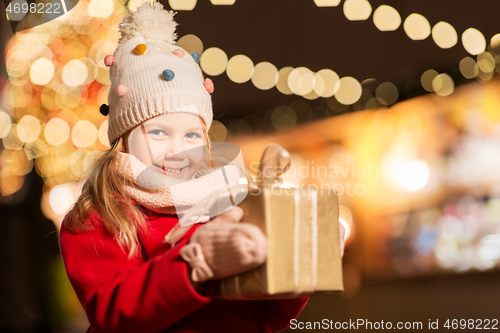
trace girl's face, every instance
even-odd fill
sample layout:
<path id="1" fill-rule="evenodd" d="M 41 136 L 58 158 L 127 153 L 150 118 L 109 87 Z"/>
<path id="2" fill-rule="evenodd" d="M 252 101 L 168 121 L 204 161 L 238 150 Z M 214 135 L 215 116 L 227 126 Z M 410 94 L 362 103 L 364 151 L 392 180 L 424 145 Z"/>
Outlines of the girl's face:
<path id="1" fill-rule="evenodd" d="M 134 156 L 147 166 L 153 166 L 160 172 L 170 177 L 186 180 L 192 179 L 201 166 L 203 159 L 205 140 L 205 126 L 197 115 L 186 113 L 173 113 L 161 115 L 146 121 L 132 130 L 128 138 L 128 153 Z"/>

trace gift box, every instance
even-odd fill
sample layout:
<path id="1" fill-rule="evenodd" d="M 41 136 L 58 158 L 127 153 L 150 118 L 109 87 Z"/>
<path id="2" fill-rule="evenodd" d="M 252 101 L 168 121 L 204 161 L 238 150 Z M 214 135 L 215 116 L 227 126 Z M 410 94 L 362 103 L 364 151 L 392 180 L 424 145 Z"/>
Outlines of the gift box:
<path id="1" fill-rule="evenodd" d="M 245 200 L 238 205 L 245 211 L 244 221 L 258 226 L 266 236 L 268 241 L 268 255 L 265 263 L 253 270 L 227 278 L 218 281 L 215 297 L 230 299 L 255 299 L 294 298 L 319 293 L 343 291 L 341 256 L 339 234 L 338 197 L 334 191 L 264 186 L 257 191 L 249 192 Z"/>

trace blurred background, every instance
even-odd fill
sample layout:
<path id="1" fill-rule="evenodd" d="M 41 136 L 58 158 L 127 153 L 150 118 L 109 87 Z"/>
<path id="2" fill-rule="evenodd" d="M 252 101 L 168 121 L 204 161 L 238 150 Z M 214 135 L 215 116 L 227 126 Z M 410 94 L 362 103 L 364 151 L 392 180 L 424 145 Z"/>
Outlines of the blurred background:
<path id="1" fill-rule="evenodd" d="M 298 319 L 304 321 L 345 321 L 354 320 L 423 322 L 452 319 L 499 319 L 500 271 L 500 7 L 498 0 L 432 0 L 304 0 L 300 1 L 226 0 L 163 0 L 165 7 L 176 10 L 178 45 L 201 56 L 200 67 L 215 83 L 213 98 L 215 120 L 210 133 L 212 140 L 238 143 L 248 168 L 254 169 L 267 143 L 278 143 L 291 152 L 293 168 L 283 177 L 287 185 L 336 189 L 340 198 L 340 219 L 349 232 L 343 264 L 345 292 L 313 297 Z M 5 53 L 0 66 L 0 253 L 0 332 L 84 332 L 89 323 L 67 279 L 59 253 L 57 234 L 62 218 L 77 197 L 81 179 L 96 153 L 108 148 L 106 118 L 99 113 L 99 105 L 106 103 L 110 84 L 104 57 L 114 52 L 119 40 L 118 24 L 141 0 L 64 1 L 67 13 L 55 19 L 42 15 L 1 15 L 0 43 Z M 24 0 L 6 1 L 1 11 L 28 3 Z"/>

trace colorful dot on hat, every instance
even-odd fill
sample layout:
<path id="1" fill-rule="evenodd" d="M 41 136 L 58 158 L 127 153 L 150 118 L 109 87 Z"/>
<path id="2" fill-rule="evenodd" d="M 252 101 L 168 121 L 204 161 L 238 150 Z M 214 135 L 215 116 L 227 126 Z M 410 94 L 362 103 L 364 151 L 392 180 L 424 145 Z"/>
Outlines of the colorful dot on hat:
<path id="1" fill-rule="evenodd" d="M 182 58 L 185 54 L 184 50 L 180 49 L 177 49 L 173 51 L 173 54 L 180 58 Z"/>
<path id="2" fill-rule="evenodd" d="M 109 106 L 105 104 L 103 104 L 101 105 L 99 110 L 102 115 L 107 116 L 109 113 Z"/>
<path id="3" fill-rule="evenodd" d="M 204 82 L 204 86 L 207 91 L 207 92 L 212 93 L 213 93 L 214 89 L 214 85 L 211 79 L 207 78 L 206 78 Z"/>
<path id="4" fill-rule="evenodd" d="M 147 50 L 147 46 L 144 44 L 138 44 L 135 48 L 136 53 L 140 55 L 144 54 L 146 51 Z"/>
<path id="5" fill-rule="evenodd" d="M 124 96 L 127 92 L 127 88 L 123 85 L 118 85 L 116 89 L 116 93 L 120 96 Z"/>
<path id="6" fill-rule="evenodd" d="M 104 60 L 105 65 L 109 67 L 113 65 L 115 59 L 113 55 L 107 55 Z"/>
<path id="7" fill-rule="evenodd" d="M 166 79 L 164 80 L 170 81 L 174 79 L 175 75 L 175 74 L 172 70 L 168 69 L 166 69 L 162 72 L 162 76 Z"/>
<path id="8" fill-rule="evenodd" d="M 197 52 L 195 51 L 191 53 L 191 55 L 196 62 L 199 62 L 200 60 L 200 54 Z"/>

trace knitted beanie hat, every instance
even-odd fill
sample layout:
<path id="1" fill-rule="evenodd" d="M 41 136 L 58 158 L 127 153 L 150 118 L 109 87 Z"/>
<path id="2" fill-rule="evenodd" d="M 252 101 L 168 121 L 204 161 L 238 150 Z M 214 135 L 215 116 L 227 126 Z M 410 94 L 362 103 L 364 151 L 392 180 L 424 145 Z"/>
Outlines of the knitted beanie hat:
<path id="1" fill-rule="evenodd" d="M 210 79 L 204 80 L 202 72 L 198 64 L 199 54 L 195 52 L 189 54 L 181 48 L 175 45 L 176 34 L 174 33 L 177 23 L 173 20 L 174 12 L 165 10 L 160 2 L 144 2 L 136 11 L 125 16 L 120 26 L 121 37 L 118 46 L 113 55 L 106 56 L 105 64 L 110 67 L 110 75 L 111 85 L 108 97 L 109 107 L 103 104 L 99 110 L 105 115 L 109 114 L 108 127 L 108 135 L 110 143 L 115 142 L 123 134 L 145 121 L 152 118 L 165 113 L 183 112 L 199 115 L 204 121 L 208 131 L 212 122 L 213 115 L 211 97 L 209 93 L 213 92 L 213 84 Z"/>

